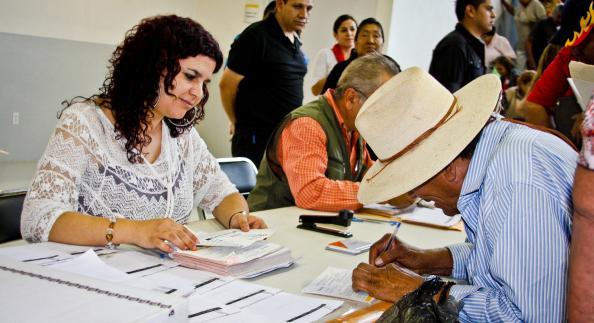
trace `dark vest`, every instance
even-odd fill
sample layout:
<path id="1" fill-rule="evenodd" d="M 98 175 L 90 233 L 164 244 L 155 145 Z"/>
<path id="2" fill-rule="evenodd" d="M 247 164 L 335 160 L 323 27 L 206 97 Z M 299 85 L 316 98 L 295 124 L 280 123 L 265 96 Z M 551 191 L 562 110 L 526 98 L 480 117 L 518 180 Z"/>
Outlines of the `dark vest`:
<path id="1" fill-rule="evenodd" d="M 328 164 L 325 174 L 327 178 L 334 180 L 360 181 L 367 169 L 363 159 L 365 148 L 362 138 L 357 142 L 358 150 L 356 174 L 352 172 L 349 157 L 349 152 L 340 126 L 332 108 L 322 95 L 319 99 L 294 110 L 285 117 L 270 139 L 265 155 L 261 163 L 257 177 L 257 184 L 248 197 L 248 203 L 251 211 L 255 211 L 296 205 L 290 190 L 286 176 L 277 158 L 278 154 L 277 150 L 278 142 L 283 130 L 289 122 L 301 117 L 310 117 L 317 121 L 324 131 L 327 139 L 327 146 Z"/>

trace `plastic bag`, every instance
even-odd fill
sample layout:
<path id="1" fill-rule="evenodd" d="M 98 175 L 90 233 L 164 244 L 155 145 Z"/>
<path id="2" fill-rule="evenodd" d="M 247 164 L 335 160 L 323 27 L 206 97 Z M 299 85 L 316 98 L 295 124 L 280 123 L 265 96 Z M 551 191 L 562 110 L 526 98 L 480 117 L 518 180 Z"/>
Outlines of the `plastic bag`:
<path id="1" fill-rule="evenodd" d="M 438 277 L 434 276 L 427 280 L 416 290 L 408 294 L 383 313 L 377 322 L 380 323 L 404 322 L 408 323 L 425 322 L 442 322 L 447 323 L 458 322 L 459 304 L 451 297 L 440 297 L 439 302 L 435 303 L 433 296 L 447 283 L 442 280 Z"/>

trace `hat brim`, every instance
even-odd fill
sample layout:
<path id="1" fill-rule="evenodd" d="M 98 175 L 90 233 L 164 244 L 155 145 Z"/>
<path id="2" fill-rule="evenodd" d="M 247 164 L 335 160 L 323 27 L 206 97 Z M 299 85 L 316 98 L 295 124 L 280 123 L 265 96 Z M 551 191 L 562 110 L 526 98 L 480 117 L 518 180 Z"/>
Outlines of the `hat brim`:
<path id="1" fill-rule="evenodd" d="M 387 164 L 378 160 L 367 172 L 361 182 L 358 194 L 359 201 L 364 204 L 382 202 L 411 191 L 437 174 L 458 156 L 462 151 L 482 129 L 488 120 L 498 103 L 501 90 L 500 80 L 494 75 L 490 74 L 479 77 L 454 93 L 458 100 L 460 111 L 417 146 L 399 158 Z"/>

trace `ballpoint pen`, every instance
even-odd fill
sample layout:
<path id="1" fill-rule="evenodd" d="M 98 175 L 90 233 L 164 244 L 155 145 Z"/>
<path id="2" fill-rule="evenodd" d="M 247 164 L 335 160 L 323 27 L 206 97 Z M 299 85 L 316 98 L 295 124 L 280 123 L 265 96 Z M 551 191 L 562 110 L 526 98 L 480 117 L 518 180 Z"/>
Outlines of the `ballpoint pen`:
<path id="1" fill-rule="evenodd" d="M 352 222 L 365 222 L 382 224 L 399 225 L 399 222 L 395 220 L 391 221 L 389 220 L 371 219 L 363 219 L 355 217 L 352 220 Z"/>
<path id="2" fill-rule="evenodd" d="M 390 247 L 398 231 L 401 224 L 400 222 L 396 222 L 398 223 L 394 224 L 395 227 L 393 232 L 388 241 L 382 254 L 386 253 Z"/>

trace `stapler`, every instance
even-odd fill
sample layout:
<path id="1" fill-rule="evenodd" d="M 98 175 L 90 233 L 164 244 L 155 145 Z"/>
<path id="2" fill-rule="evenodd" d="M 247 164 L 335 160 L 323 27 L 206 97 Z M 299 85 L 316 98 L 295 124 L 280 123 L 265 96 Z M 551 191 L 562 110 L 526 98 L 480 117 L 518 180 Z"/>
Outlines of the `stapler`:
<path id="1" fill-rule="evenodd" d="M 352 233 L 345 230 L 350 226 L 354 212 L 351 210 L 341 210 L 338 214 L 333 216 L 323 215 L 300 215 L 299 220 L 300 223 L 297 228 L 319 232 L 348 238 L 352 237 Z M 344 230 L 322 226 L 317 224 L 327 224 L 344 227 Z"/>

